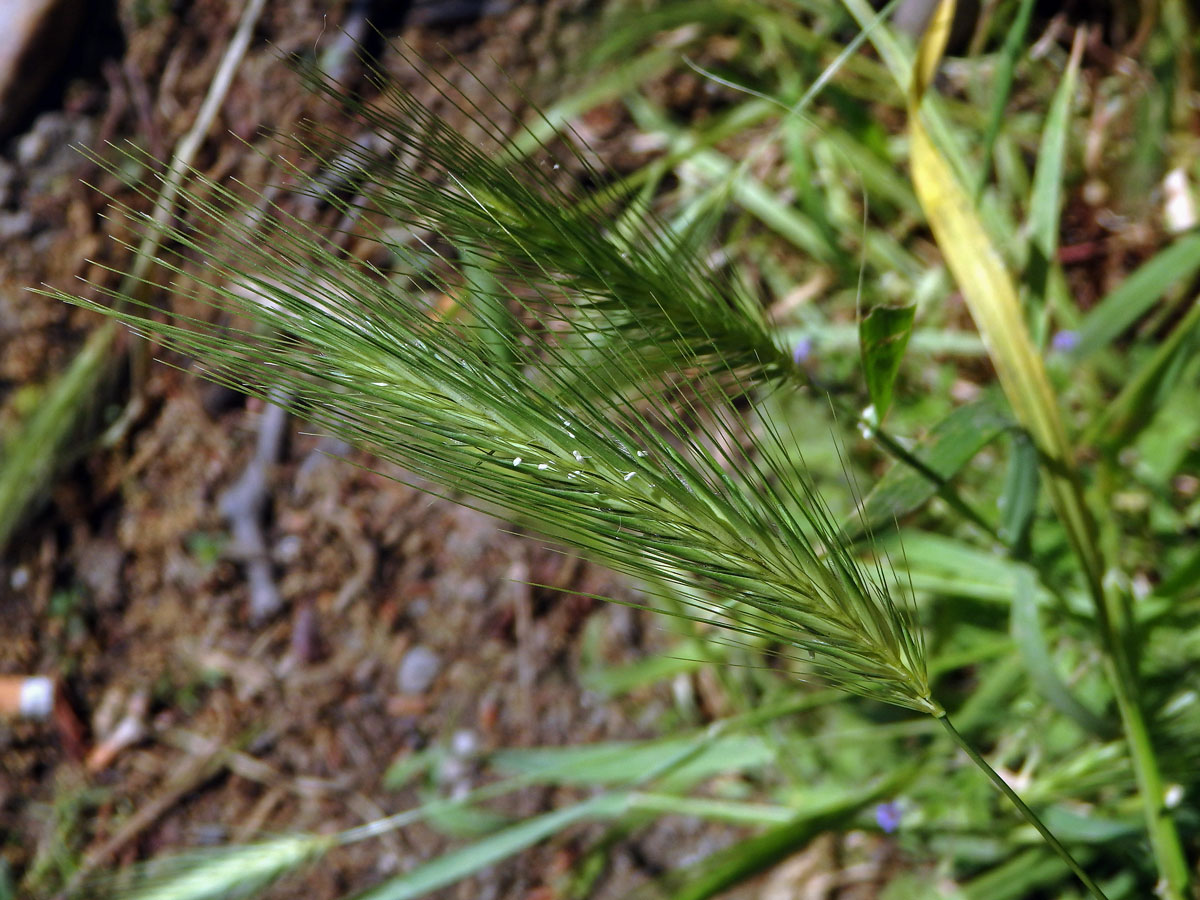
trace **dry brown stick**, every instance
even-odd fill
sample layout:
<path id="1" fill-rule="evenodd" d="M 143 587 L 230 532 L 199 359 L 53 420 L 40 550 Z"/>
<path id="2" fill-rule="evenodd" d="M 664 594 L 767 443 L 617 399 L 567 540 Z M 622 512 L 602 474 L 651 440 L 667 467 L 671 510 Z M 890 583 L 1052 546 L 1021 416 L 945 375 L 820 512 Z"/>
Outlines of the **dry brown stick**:
<path id="1" fill-rule="evenodd" d="M 225 746 L 218 746 L 207 754 L 193 757 L 177 768 L 165 786 L 147 802 L 143 803 L 114 833 L 98 847 L 88 852 L 66 886 L 55 896 L 55 900 L 65 900 L 77 894 L 84 883 L 96 870 L 107 864 L 127 845 L 136 838 L 188 794 L 202 786 L 226 768 L 230 752 Z"/>

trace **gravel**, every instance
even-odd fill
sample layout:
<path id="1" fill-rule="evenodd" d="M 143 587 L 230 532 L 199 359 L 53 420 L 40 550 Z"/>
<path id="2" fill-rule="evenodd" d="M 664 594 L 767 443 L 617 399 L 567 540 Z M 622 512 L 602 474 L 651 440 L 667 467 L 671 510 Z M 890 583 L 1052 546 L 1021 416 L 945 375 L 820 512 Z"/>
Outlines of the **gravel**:
<path id="1" fill-rule="evenodd" d="M 401 661 L 398 672 L 397 683 L 400 691 L 405 694 L 413 695 L 425 693 L 433 684 L 441 668 L 440 658 L 432 649 L 422 645 L 417 645 L 408 650 Z"/>

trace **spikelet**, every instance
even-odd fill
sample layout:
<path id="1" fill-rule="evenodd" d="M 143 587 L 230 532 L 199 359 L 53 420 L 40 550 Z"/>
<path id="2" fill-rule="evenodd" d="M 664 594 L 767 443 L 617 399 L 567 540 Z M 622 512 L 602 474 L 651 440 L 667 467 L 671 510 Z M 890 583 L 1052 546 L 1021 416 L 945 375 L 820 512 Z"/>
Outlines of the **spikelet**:
<path id="1" fill-rule="evenodd" d="M 126 900 L 232 900 L 256 894 L 281 877 L 314 860 L 335 844 L 335 839 L 308 834 L 298 834 L 277 837 L 245 845 L 227 847 L 209 851 L 187 853 L 136 867 L 132 874 L 132 883 L 125 887 L 117 883 L 129 876 L 127 872 L 109 888 Z"/>

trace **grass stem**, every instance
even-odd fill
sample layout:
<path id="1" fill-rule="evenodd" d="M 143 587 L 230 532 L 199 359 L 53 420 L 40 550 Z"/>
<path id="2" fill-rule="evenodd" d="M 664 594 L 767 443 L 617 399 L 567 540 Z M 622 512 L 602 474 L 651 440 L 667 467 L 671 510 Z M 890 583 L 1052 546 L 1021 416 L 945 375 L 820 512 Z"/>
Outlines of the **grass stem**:
<path id="1" fill-rule="evenodd" d="M 1105 647 L 1107 664 L 1128 745 L 1151 847 L 1161 882 L 1157 893 L 1165 900 L 1185 900 L 1192 897 L 1190 871 L 1178 831 L 1165 802 L 1166 791 L 1143 708 L 1135 693 L 1136 678 L 1119 634 L 1110 631 L 1109 646 Z"/>
<path id="2" fill-rule="evenodd" d="M 1065 847 L 1015 791 L 990 765 L 982 755 L 953 725 L 947 715 L 940 716 L 938 720 L 958 747 L 962 749 L 977 767 L 984 772 L 993 784 L 1016 808 L 1027 822 L 1032 825 L 1097 900 L 1107 900 L 1105 893 L 1093 880 Z"/>

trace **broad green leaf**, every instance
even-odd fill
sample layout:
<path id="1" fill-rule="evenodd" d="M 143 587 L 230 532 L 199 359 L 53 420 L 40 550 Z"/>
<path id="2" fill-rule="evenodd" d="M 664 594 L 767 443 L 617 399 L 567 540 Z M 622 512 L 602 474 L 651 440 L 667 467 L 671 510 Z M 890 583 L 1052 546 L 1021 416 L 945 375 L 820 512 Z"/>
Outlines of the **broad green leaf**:
<path id="1" fill-rule="evenodd" d="M 876 421 L 882 424 L 892 401 L 894 384 L 912 328 L 916 308 L 912 306 L 876 306 L 870 310 L 860 323 L 860 349 L 869 395 L 874 408 Z"/>
<path id="2" fill-rule="evenodd" d="M 905 531 L 902 540 L 890 540 L 883 543 L 893 560 L 903 560 L 906 576 L 911 577 L 914 588 L 954 596 L 960 596 L 1010 605 L 1021 572 L 1027 568 L 1024 564 L 948 536 L 910 529 Z M 1034 595 L 1039 606 L 1053 604 L 1053 595 L 1038 585 Z"/>

